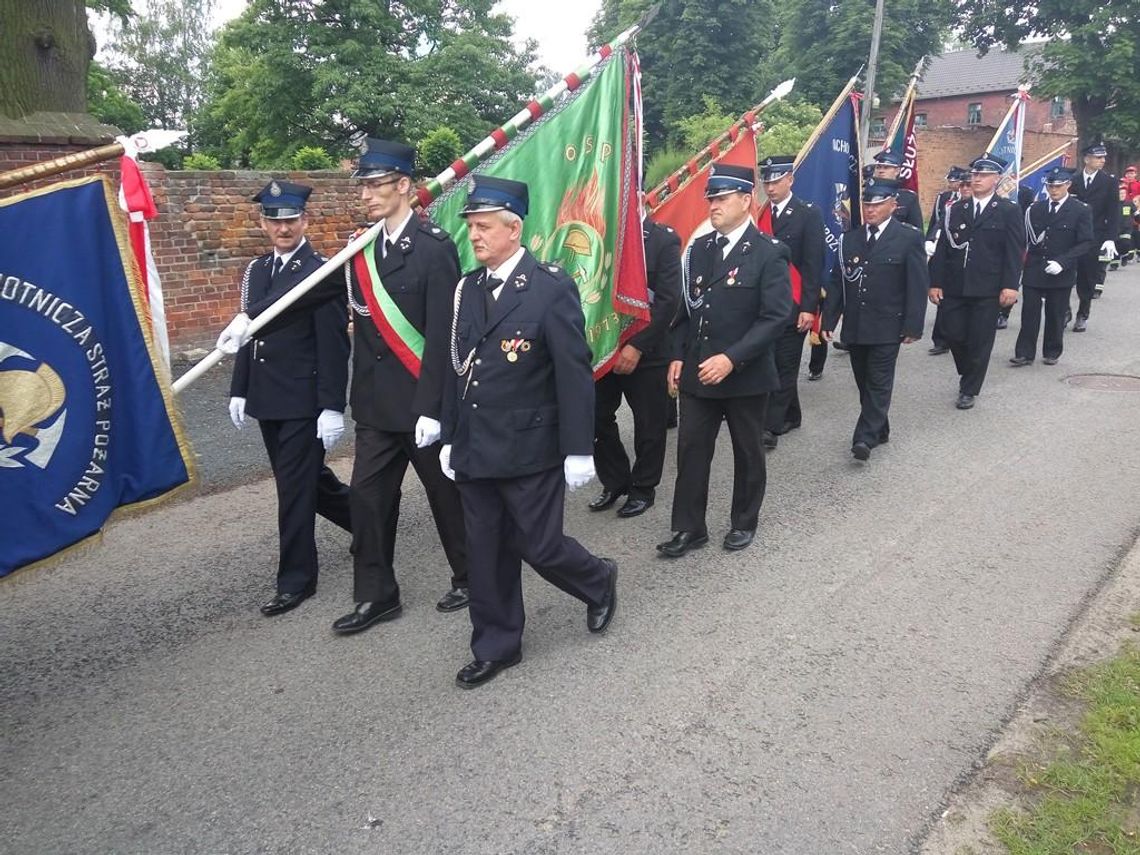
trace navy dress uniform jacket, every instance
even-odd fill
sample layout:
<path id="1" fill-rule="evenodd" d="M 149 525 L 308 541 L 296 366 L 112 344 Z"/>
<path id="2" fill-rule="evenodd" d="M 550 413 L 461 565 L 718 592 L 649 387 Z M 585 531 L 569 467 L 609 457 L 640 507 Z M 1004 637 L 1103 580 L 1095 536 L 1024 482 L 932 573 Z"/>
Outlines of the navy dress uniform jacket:
<path id="1" fill-rule="evenodd" d="M 888 221 L 886 228 L 881 231 L 870 253 L 866 252 L 867 231 L 863 226 L 842 235 L 840 250 L 822 320 L 822 330 L 832 331 L 843 316 L 842 343 L 851 345 L 897 344 L 905 337 L 920 339 L 923 332 L 929 285 L 927 263 L 922 232 L 908 224 Z"/>
<path id="2" fill-rule="evenodd" d="M 929 225 L 926 232 L 926 239 L 932 241 L 936 239 L 944 224 L 947 206 L 957 194 L 953 191 L 948 190 L 944 190 L 937 195 L 935 200 Z"/>
<path id="3" fill-rule="evenodd" d="M 1026 241 L 1024 223 L 1020 209 L 1016 204 L 995 194 L 977 217 L 973 217 L 973 198 L 961 199 L 950 208 L 945 226 L 930 264 L 931 286 L 943 288 L 945 295 L 963 297 L 996 297 L 1003 289 L 1018 290 Z M 955 250 L 953 243 L 963 248 Z"/>
<path id="4" fill-rule="evenodd" d="M 347 332 L 347 314 L 343 302 L 326 301 L 314 312 L 290 313 L 261 331 L 239 351 L 235 359 L 230 396 L 246 398 L 246 414 L 260 420 L 282 420 L 316 418 L 323 409 L 344 412 L 348 373 L 349 343 Z M 321 266 L 325 260 L 306 240 L 295 252 L 276 278 L 272 277 L 273 252 L 254 259 L 246 269 L 242 293 L 243 310 L 255 304 L 265 308 Z"/>
<path id="5" fill-rule="evenodd" d="M 1117 237 L 1119 192 L 1117 180 L 1102 170 L 1098 171 L 1089 187 L 1085 188 L 1083 171 L 1078 170 L 1070 186 L 1070 194 L 1088 205 L 1091 211 L 1094 238 L 1097 245 L 1089 250 L 1098 250 L 1103 242 Z"/>
<path id="6" fill-rule="evenodd" d="M 897 196 L 897 205 L 892 216 L 897 220 L 914 226 L 921 231 L 924 226 L 923 216 L 917 194 L 908 189 L 899 189 Z"/>
<path id="7" fill-rule="evenodd" d="M 1041 239 L 1037 245 L 1028 239 L 1028 249 L 1023 276 L 1023 283 L 1026 287 L 1041 288 L 1070 288 L 1075 284 L 1079 259 L 1095 248 L 1091 211 L 1088 206 L 1070 194 L 1054 215 L 1049 215 L 1049 200 L 1040 200 L 1032 204 L 1026 213 L 1027 237 L 1030 229 Z M 1055 261 L 1063 267 L 1062 272 L 1056 275 L 1045 274 L 1045 267 L 1048 261 Z"/>
<path id="8" fill-rule="evenodd" d="M 819 309 L 824 259 L 826 252 L 824 220 L 819 210 L 811 204 L 800 199 L 792 194 L 778 219 L 773 216 L 774 237 L 789 248 L 791 262 L 799 271 L 802 281 L 801 302 L 793 308 L 793 315 L 802 312 L 814 313 Z"/>
<path id="9" fill-rule="evenodd" d="M 452 358 L 471 361 L 462 377 L 449 367 L 442 411 L 442 442 L 452 445 L 451 464 L 459 480 L 517 478 L 561 466 L 566 455 L 592 455 L 594 432 L 594 383 L 578 288 L 560 267 L 539 262 L 526 250 L 487 315 L 484 267 L 465 275 L 455 295 L 455 325 Z"/>
<path id="10" fill-rule="evenodd" d="M 643 236 L 645 248 L 647 281 L 652 293 L 649 325 L 631 338 L 627 343 L 640 350 L 642 355 L 637 366 L 644 367 L 668 363 L 672 355 L 669 337 L 669 330 L 677 315 L 681 297 L 681 256 L 680 238 L 674 230 L 646 218 L 643 222 Z"/>
<path id="11" fill-rule="evenodd" d="M 425 338 L 420 377 L 418 381 L 389 348 L 372 319 L 354 312 L 354 335 L 353 374 L 350 401 L 355 421 L 382 430 L 396 432 L 412 432 L 419 415 L 439 420 L 444 382 L 449 362 L 448 352 L 452 302 L 455 284 L 460 275 L 457 249 L 449 234 L 437 225 L 414 214 L 386 258 L 382 256 L 380 244 L 384 234 L 366 251 L 374 252 L 377 269 L 384 287 L 404 316 Z M 352 275 L 353 299 L 357 306 L 365 306 L 359 283 Z"/>
<path id="12" fill-rule="evenodd" d="M 761 395 L 779 388 L 779 378 L 772 349 L 787 323 L 792 310 L 788 247 L 762 233 L 751 223 L 723 261 L 715 231 L 696 238 L 687 254 L 686 281 L 682 284 L 687 303 L 680 314 L 673 332 L 674 359 L 683 360 L 680 389 L 687 394 L 711 399 Z M 730 358 L 735 369 L 719 384 L 705 385 L 698 380 L 698 365 L 709 357 L 722 353 Z"/>

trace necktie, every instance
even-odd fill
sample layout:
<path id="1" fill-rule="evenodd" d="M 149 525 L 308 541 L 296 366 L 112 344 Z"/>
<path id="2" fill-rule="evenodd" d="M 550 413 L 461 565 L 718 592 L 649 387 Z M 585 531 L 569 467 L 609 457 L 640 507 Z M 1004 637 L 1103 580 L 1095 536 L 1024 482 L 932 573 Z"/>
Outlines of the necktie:
<path id="1" fill-rule="evenodd" d="M 1056 214 L 1058 205 L 1057 201 L 1050 201 L 1050 208 L 1049 213 L 1050 217 Z"/>
<path id="2" fill-rule="evenodd" d="M 385 240 L 383 246 L 382 258 L 385 258 L 395 250 L 395 245 L 393 241 L 389 240 Z"/>
<path id="3" fill-rule="evenodd" d="M 981 214 L 982 208 L 980 203 L 975 203 L 974 208 L 974 218 L 976 219 Z"/>
<path id="4" fill-rule="evenodd" d="M 877 242 L 878 236 L 878 231 L 877 227 L 871 226 L 868 232 L 868 238 L 866 244 L 865 250 L 868 255 Z"/>
<path id="5" fill-rule="evenodd" d="M 721 255 L 722 261 L 730 239 L 726 236 L 721 235 L 717 238 L 716 243 L 717 247 L 721 250 Z"/>
<path id="6" fill-rule="evenodd" d="M 283 265 L 283 260 L 281 256 L 275 256 L 272 273 L 272 277 L 275 278 L 281 272 Z"/>
<path id="7" fill-rule="evenodd" d="M 503 284 L 502 280 L 495 277 L 488 273 L 485 282 L 486 295 L 485 300 L 486 309 L 488 318 L 496 302 L 494 291 Z"/>

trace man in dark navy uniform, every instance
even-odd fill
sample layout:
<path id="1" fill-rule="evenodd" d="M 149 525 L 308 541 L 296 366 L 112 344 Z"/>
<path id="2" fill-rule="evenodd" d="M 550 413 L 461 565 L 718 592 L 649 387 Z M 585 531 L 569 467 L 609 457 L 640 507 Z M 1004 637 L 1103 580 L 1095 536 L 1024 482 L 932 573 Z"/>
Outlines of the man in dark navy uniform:
<path id="1" fill-rule="evenodd" d="M 656 548 L 664 557 L 677 558 L 708 543 L 706 516 L 711 463 L 721 422 L 727 421 L 735 459 L 730 529 L 722 544 L 727 551 L 744 549 L 753 541 L 766 486 L 765 454 L 762 439 L 769 394 L 780 387 L 773 350 L 792 313 L 788 248 L 759 232 L 750 217 L 755 187 L 755 171 L 748 167 L 714 163 L 705 189 L 713 231 L 697 237 L 685 255 L 683 289 L 685 305 L 674 330 L 674 359 L 669 368 L 669 387 L 680 390 L 680 418 L 677 455 L 678 465 L 672 516 L 673 537 Z"/>
<path id="2" fill-rule="evenodd" d="M 612 507 L 622 495 L 628 496 L 616 515 L 625 518 L 640 515 L 654 504 L 656 488 L 661 479 L 666 451 L 666 434 L 671 402 L 666 387 L 667 368 L 671 357 L 669 329 L 676 315 L 680 297 L 680 240 L 674 230 L 643 216 L 643 234 L 650 301 L 650 324 L 622 346 L 612 369 L 595 383 L 595 435 L 594 456 L 602 491 L 589 505 L 590 510 L 601 511 Z M 634 427 L 634 461 L 632 466 L 621 440 L 616 418 L 623 394 L 632 412 Z"/>
<path id="3" fill-rule="evenodd" d="M 968 185 L 969 171 L 956 165 L 950 167 L 945 179 L 947 188 L 937 195 L 926 235 L 925 249 L 928 259 L 933 256 L 948 210 L 960 197 L 961 189 L 964 183 Z M 941 308 L 936 313 L 931 339 L 932 345 L 928 352 L 932 355 L 940 355 L 950 351 L 942 333 Z"/>
<path id="4" fill-rule="evenodd" d="M 761 179 L 770 207 L 772 235 L 789 249 L 791 264 L 801 277 L 798 292 L 793 284 L 793 307 L 788 322 L 773 349 L 781 387 L 769 396 L 764 443 L 766 448 L 776 448 L 779 436 L 802 426 L 802 414 L 798 393 L 798 376 L 802 358 L 804 340 L 813 323 L 820 304 L 822 270 L 826 254 L 824 221 L 821 212 L 811 204 L 795 196 L 792 191 L 794 156 L 771 156 L 761 164 Z"/>
<path id="5" fill-rule="evenodd" d="M 314 527 L 316 513 L 351 532 L 349 490 L 324 464 L 324 457 L 343 433 L 349 347 L 345 306 L 327 302 L 314 312 L 296 316 L 275 330 L 261 333 L 237 353 L 231 383 L 230 414 L 235 427 L 242 428 L 247 415 L 257 419 L 274 475 L 278 502 L 279 554 L 276 595 L 261 606 L 261 613 L 270 616 L 290 611 L 314 593 L 319 576 Z M 308 186 L 273 180 L 252 199 L 261 204 L 261 226 L 273 244 L 273 251 L 254 260 L 246 267 L 241 290 L 242 309 L 259 300 L 271 303 L 322 265 L 324 260 L 305 239 L 305 205 L 312 191 Z"/>
<path id="6" fill-rule="evenodd" d="M 1025 214 L 1025 226 L 1028 249 L 1022 278 L 1023 300 L 1021 327 L 1010 363 L 1015 367 L 1023 367 L 1034 362 L 1044 306 L 1045 327 L 1042 353 L 1044 363 L 1054 365 L 1062 354 L 1065 319 L 1079 263 L 1095 245 L 1090 208 L 1069 193 L 1074 174 L 1069 169 L 1053 168 L 1044 178 L 1049 199 L 1034 202 Z"/>
<path id="7" fill-rule="evenodd" d="M 523 182 L 477 175 L 463 211 L 474 253 L 483 266 L 462 277 L 455 297 L 449 370 L 442 414 L 442 439 L 439 466 L 459 487 L 466 522 L 473 660 L 457 673 L 457 685 L 472 689 L 520 662 L 524 612 L 520 563 L 525 560 L 545 579 L 586 604 L 587 629 L 598 634 L 608 627 L 617 605 L 617 567 L 611 560 L 597 557 L 563 532 L 564 495 L 593 479 L 594 381 L 577 284 L 560 267 L 539 263 L 521 243 L 523 222 L 528 210 L 528 188 Z"/>
<path id="8" fill-rule="evenodd" d="M 900 221 L 908 223 L 922 231 L 924 227 L 924 222 L 919 200 L 916 194 L 912 190 L 900 188 L 896 200 L 896 205 L 893 216 Z M 873 178 L 877 180 L 885 179 L 898 182 L 903 161 L 903 154 L 885 148 L 875 156 L 874 161 Z"/>
<path id="9" fill-rule="evenodd" d="M 858 461 L 866 461 L 876 446 L 889 441 L 890 427 L 888 415 L 900 345 L 918 341 L 922 336 L 929 285 L 926 255 L 922 233 L 909 224 L 896 221 L 892 216 L 898 190 L 895 181 L 871 182 L 863 191 L 862 226 L 842 235 L 839 254 L 822 321 L 822 337 L 829 341 L 839 319 L 843 318 L 842 336 L 849 349 L 851 364 L 859 393 L 861 410 L 852 439 L 852 454 Z"/>
<path id="10" fill-rule="evenodd" d="M 1104 284 L 1107 262 L 1116 256 L 1115 238 L 1118 224 L 1118 183 L 1115 177 L 1103 171 L 1108 150 L 1101 142 L 1083 148 L 1083 170 L 1076 175 L 1070 191 L 1072 195 L 1090 207 L 1095 242 L 1078 264 L 1076 275 L 1076 289 L 1078 297 L 1078 307 L 1072 330 L 1076 333 L 1086 331 L 1092 300 L 1099 296 Z"/>
<path id="11" fill-rule="evenodd" d="M 972 408 L 984 382 L 996 333 L 994 319 L 1000 307 L 1011 305 L 1017 301 L 1025 243 L 1025 229 L 1020 210 L 1014 202 L 996 195 L 997 184 L 1007 165 L 1003 159 L 988 152 L 971 164 L 972 198 L 961 198 L 949 211 L 930 266 L 930 301 L 937 306 L 942 305 L 944 335 L 949 343 L 960 379 L 956 407 L 963 410 Z"/>

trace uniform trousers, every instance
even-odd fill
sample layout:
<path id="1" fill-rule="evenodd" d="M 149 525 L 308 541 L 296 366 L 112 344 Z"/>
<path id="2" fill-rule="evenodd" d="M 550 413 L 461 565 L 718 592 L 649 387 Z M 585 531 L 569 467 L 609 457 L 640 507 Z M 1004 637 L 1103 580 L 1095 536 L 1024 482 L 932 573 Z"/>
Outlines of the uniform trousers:
<path id="1" fill-rule="evenodd" d="M 315 539 L 315 516 L 319 514 L 347 531 L 352 531 L 350 512 L 349 490 L 324 463 L 325 448 L 316 433 L 316 418 L 281 420 L 259 420 L 259 426 L 275 479 L 278 508 L 279 554 L 277 589 L 278 593 L 300 593 L 315 589 L 318 576 L 317 549 Z"/>
<path id="2" fill-rule="evenodd" d="M 942 305 L 940 304 L 936 309 L 934 323 L 931 336 L 932 344 L 937 348 L 948 347 L 945 337 Z"/>
<path id="3" fill-rule="evenodd" d="M 900 347 L 899 343 L 887 344 L 852 344 L 849 351 L 852 370 L 859 392 L 861 411 L 853 435 L 852 444 L 862 442 L 873 448 L 889 439 L 890 427 L 888 415 L 893 389 L 896 365 Z"/>
<path id="4" fill-rule="evenodd" d="M 439 442 L 421 450 L 415 446 L 414 433 L 385 431 L 356 423 L 356 446 L 350 497 L 354 536 L 354 598 L 356 602 L 395 602 L 400 598 L 394 567 L 394 550 L 402 484 L 407 468 L 411 464 L 424 487 L 439 537 L 452 572 L 452 587 L 467 587 L 465 540 L 462 507 L 456 487 L 442 472 L 439 461 Z"/>
<path id="5" fill-rule="evenodd" d="M 520 563 L 525 560 L 547 581 L 588 605 L 601 603 L 607 593 L 610 573 L 608 565 L 562 531 L 565 485 L 562 465 L 534 474 L 508 479 L 466 479 L 458 472 L 456 481 L 465 516 L 470 587 L 471 649 L 476 661 L 500 661 L 510 659 L 520 651 L 525 618 Z"/>
<path id="6" fill-rule="evenodd" d="M 1098 243 L 1095 249 L 1078 259 L 1077 267 L 1076 288 L 1078 299 L 1077 317 L 1088 319 L 1091 306 L 1096 287 L 1104 284 L 1106 264 L 1099 261 L 1100 251 Z"/>
<path id="7" fill-rule="evenodd" d="M 942 301 L 945 338 L 950 347 L 960 379 L 959 393 L 974 396 L 979 394 L 985 379 L 996 334 L 996 321 L 999 305 L 997 296 L 977 297 L 945 296 Z"/>
<path id="8" fill-rule="evenodd" d="M 766 418 L 766 425 L 768 430 L 778 435 L 785 432 L 784 425 L 799 426 L 802 421 L 802 413 L 798 396 L 798 377 L 802 359 L 803 346 L 807 333 L 798 331 L 793 325 L 784 329 L 774 346 L 774 353 L 780 388 L 770 394 Z"/>
<path id="9" fill-rule="evenodd" d="M 809 371 L 813 374 L 822 374 L 826 364 L 829 345 L 826 341 L 821 340 L 819 344 L 812 344 L 809 361 Z"/>
<path id="10" fill-rule="evenodd" d="M 702 398 L 682 392 L 680 398 L 680 421 L 678 430 L 677 473 L 672 514 L 672 529 L 702 535 L 707 534 L 706 516 L 711 465 L 721 422 L 728 422 L 734 458 L 733 491 L 730 520 L 733 529 L 755 530 L 766 487 L 766 465 L 762 434 L 765 422 L 768 394 L 723 398 Z"/>
<path id="11" fill-rule="evenodd" d="M 1068 310 L 1072 287 L 1050 288 L 1038 288 L 1024 285 L 1022 299 L 1021 326 L 1015 347 L 1015 356 L 1032 360 L 1036 357 L 1038 337 L 1042 321 L 1042 308 L 1044 308 L 1044 335 L 1042 355 L 1048 358 L 1059 358 L 1063 351 L 1063 338 L 1066 314 Z"/>
<path id="12" fill-rule="evenodd" d="M 666 451 L 666 436 L 669 411 L 669 399 L 666 381 L 667 365 L 640 366 L 630 374 L 620 375 L 611 371 L 596 382 L 594 461 L 599 479 L 605 490 L 618 493 L 627 491 L 631 498 L 653 501 L 656 488 L 661 479 Z M 623 394 L 633 414 L 635 459 L 632 466 L 621 439 L 616 416 Z"/>

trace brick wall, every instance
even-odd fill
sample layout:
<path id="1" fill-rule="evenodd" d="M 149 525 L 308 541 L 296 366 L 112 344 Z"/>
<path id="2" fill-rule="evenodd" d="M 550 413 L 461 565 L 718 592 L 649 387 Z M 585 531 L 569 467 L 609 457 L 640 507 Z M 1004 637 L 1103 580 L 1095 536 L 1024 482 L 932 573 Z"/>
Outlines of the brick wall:
<path id="1" fill-rule="evenodd" d="M 927 127 L 931 129 L 966 127 L 969 119 L 969 104 L 976 103 L 981 105 L 981 124 L 992 129 L 1004 118 L 1011 104 L 1011 92 L 991 92 L 939 98 L 920 98 L 916 101 L 915 110 L 916 115 L 925 115 Z M 1026 131 L 1076 135 L 1076 126 L 1068 100 L 1065 101 L 1063 116 L 1053 118 L 1051 101 L 1046 99 L 1030 99 L 1026 109 Z M 894 118 L 898 105 L 894 104 L 887 108 L 873 112 L 873 119 L 883 119 L 887 127 Z"/>
<path id="2" fill-rule="evenodd" d="M 107 141 L 91 145 L 79 144 L 9 143 L 0 138 L 0 173 L 51 160 L 71 154 L 89 150 L 95 145 L 107 144 Z M 111 160 L 68 171 L 60 175 L 38 180 L 15 187 L 0 190 L 0 198 L 31 191 L 64 180 L 69 180 L 101 173 L 109 175 L 116 187 L 120 179 L 117 160 Z"/>

